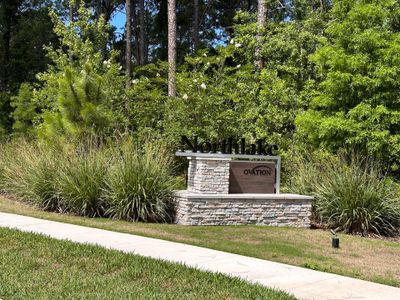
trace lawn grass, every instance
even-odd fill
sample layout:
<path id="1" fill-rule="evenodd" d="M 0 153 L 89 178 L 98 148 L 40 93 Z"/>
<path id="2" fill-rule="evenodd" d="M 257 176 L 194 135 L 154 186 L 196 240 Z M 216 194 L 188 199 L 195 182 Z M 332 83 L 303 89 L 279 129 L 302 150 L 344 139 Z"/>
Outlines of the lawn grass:
<path id="1" fill-rule="evenodd" d="M 365 238 L 343 234 L 339 234 L 341 246 L 340 250 L 331 248 L 331 235 L 328 231 L 308 229 L 256 226 L 183 226 L 168 224 L 134 223 L 115 220 L 96 218 L 87 218 L 68 215 L 44 212 L 25 204 L 0 197 L 0 211 L 14 213 L 63 222 L 134 234 L 190 244 L 289 264 L 353 277 L 385 284 L 400 287 L 400 243 L 395 241 L 389 241 Z"/>
<path id="2" fill-rule="evenodd" d="M 0 298 L 9 299 L 283 299 L 296 299 L 285 293 L 266 288 L 260 285 L 253 285 L 242 280 L 219 274 L 199 271 L 185 266 L 106 249 L 100 247 L 56 240 L 40 235 L 0 228 Z"/>

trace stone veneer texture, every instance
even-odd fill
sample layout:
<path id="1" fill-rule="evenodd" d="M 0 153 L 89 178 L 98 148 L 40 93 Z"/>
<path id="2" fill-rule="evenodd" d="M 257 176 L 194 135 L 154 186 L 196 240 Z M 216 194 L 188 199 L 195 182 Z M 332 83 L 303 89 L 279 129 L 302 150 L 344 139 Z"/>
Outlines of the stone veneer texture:
<path id="1" fill-rule="evenodd" d="M 310 227 L 311 207 L 312 197 L 306 197 L 299 195 L 286 198 L 284 194 L 281 194 L 274 199 L 273 197 L 267 197 L 263 199 L 259 197 L 255 199 L 251 197 L 247 199 L 242 197 L 236 197 L 231 193 L 229 198 L 223 198 L 218 196 L 205 198 L 200 195 L 187 194 L 178 192 L 176 195 L 176 223 L 184 225 L 229 225 L 250 224 L 280 226 L 305 227 Z"/>
<path id="2" fill-rule="evenodd" d="M 188 175 L 188 191 L 199 193 L 224 194 L 227 194 L 229 189 L 229 164 L 230 160 L 214 159 L 190 158 L 189 162 Z"/>

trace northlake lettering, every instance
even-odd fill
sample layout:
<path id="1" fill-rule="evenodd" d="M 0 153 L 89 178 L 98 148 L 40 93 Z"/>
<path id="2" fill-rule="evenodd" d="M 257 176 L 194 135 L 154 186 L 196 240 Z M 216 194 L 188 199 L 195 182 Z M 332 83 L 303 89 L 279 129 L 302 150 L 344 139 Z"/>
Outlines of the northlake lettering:
<path id="1" fill-rule="evenodd" d="M 236 141 L 232 138 L 230 138 L 213 142 L 206 141 L 199 143 L 197 136 L 194 136 L 192 143 L 186 136 L 181 136 L 181 144 L 179 150 L 181 152 L 185 152 L 186 150 L 190 150 L 195 153 L 197 152 L 204 153 L 212 153 L 252 155 L 268 155 L 273 156 L 277 154 L 274 152 L 278 150 L 278 146 L 274 144 L 270 144 L 264 143 L 263 139 L 258 139 L 255 144 L 250 144 L 246 145 L 246 139 L 241 137 L 240 142 Z"/>

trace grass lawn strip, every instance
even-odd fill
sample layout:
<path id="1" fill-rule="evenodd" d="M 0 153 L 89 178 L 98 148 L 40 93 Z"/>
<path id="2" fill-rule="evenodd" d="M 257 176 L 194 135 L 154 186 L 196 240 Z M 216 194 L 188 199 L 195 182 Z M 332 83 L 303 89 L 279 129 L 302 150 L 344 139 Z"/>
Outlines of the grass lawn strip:
<path id="1" fill-rule="evenodd" d="M 0 242 L 2 246 L 0 250 L 0 298 L 9 299 L 283 299 L 296 299 L 286 293 L 251 284 L 239 279 L 229 277 L 224 275 L 200 271 L 180 265 L 110 250 L 95 246 L 78 244 L 67 241 L 54 240 L 44 236 L 8 229 L 0 228 Z"/>
<path id="2" fill-rule="evenodd" d="M 304 229 L 260 226 L 202 226 L 196 227 L 167 224 L 133 223 L 115 220 L 95 218 L 87 218 L 41 211 L 29 205 L 0 197 L 0 211 L 13 213 L 57 221 L 121 232 L 185 243 L 238 254 L 324 271 L 390 285 L 400 287 L 400 243 L 340 234 L 341 247 L 338 251 L 330 247 L 331 235 L 328 231 Z"/>

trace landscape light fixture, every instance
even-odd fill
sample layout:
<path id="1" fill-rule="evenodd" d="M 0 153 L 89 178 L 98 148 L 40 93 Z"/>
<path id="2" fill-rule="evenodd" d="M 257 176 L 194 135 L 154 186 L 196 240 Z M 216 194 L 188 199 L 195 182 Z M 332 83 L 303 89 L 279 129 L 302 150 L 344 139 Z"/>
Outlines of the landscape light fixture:
<path id="1" fill-rule="evenodd" d="M 339 248 L 339 238 L 334 230 L 331 229 L 330 231 L 332 234 L 333 235 L 332 240 L 332 247 L 335 248 Z"/>

